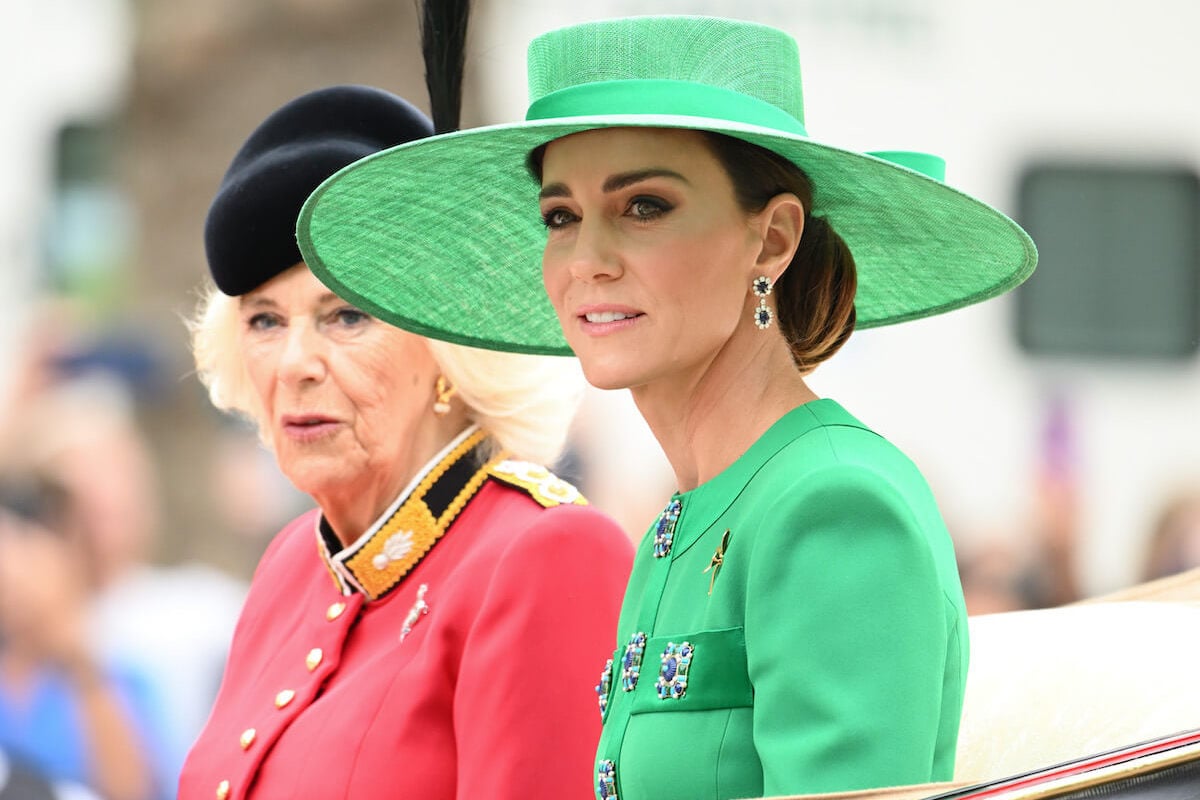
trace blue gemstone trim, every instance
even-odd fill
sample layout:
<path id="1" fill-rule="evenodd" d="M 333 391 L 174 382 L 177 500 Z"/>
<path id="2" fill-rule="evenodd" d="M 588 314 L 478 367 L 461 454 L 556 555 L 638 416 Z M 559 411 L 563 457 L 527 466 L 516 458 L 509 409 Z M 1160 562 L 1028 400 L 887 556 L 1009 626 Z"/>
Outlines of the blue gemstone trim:
<path id="1" fill-rule="evenodd" d="M 677 522 L 682 508 L 680 500 L 676 498 L 670 501 L 659 517 L 656 523 L 653 553 L 655 558 L 661 558 L 667 556 L 670 552 Z"/>
<path id="2" fill-rule="evenodd" d="M 659 677 L 655 685 L 658 695 L 661 700 L 682 698 L 686 692 L 688 684 L 688 674 L 694 654 L 694 649 L 690 643 L 685 641 L 679 644 L 669 642 L 661 657 L 661 664 Z"/>
<path id="3" fill-rule="evenodd" d="M 611 688 L 613 671 L 613 661 L 610 657 L 606 662 L 605 666 L 601 674 L 599 683 L 594 687 L 598 697 L 598 703 L 602 722 L 605 718 L 607 709 L 609 693 Z"/>
<path id="4" fill-rule="evenodd" d="M 771 294 L 772 290 L 772 283 L 766 276 L 760 276 L 753 281 L 753 291 L 755 295 L 761 298 Z"/>
<path id="5" fill-rule="evenodd" d="M 645 633 L 639 632 L 634 634 L 626 647 L 622 662 L 622 689 L 626 692 L 634 691 L 637 683 L 644 654 L 646 639 Z"/>
<path id="6" fill-rule="evenodd" d="M 597 796 L 602 800 L 619 800 L 616 785 L 616 771 L 614 761 L 606 759 L 599 762 L 597 769 Z"/>

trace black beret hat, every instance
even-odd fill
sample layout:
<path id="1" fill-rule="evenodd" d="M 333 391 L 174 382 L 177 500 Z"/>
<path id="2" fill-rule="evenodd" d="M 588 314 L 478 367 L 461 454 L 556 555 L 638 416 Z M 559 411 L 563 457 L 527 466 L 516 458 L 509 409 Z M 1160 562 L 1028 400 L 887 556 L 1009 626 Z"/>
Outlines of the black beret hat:
<path id="1" fill-rule="evenodd" d="M 233 160 L 210 207 L 205 224 L 205 245 L 210 270 L 217 287 L 228 296 L 243 295 L 302 260 L 295 238 L 296 221 L 304 201 L 317 186 L 340 168 L 383 149 L 433 134 L 431 122 L 407 101 L 380 89 L 365 86 L 343 85 L 318 90 L 294 99 L 270 115 L 247 139 Z"/>

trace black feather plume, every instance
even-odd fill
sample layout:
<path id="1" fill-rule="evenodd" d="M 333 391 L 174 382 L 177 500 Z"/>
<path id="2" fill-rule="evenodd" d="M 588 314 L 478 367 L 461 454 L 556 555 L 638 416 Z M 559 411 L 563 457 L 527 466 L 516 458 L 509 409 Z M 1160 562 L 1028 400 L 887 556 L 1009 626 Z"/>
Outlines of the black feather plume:
<path id="1" fill-rule="evenodd" d="M 432 118 L 436 134 L 457 130 L 460 126 L 460 121 L 465 52 L 470 4 L 469 0 L 420 0 L 421 39 Z"/>

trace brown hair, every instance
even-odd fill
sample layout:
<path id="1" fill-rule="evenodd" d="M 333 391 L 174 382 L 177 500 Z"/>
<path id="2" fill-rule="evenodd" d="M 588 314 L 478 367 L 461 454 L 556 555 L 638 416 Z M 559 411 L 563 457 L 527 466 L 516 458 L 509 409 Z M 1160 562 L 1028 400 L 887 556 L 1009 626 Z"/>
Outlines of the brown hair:
<path id="1" fill-rule="evenodd" d="M 813 187 L 807 175 L 794 164 L 762 147 L 718 133 L 701 131 L 709 148 L 731 178 L 739 205 L 748 213 L 758 213 L 777 195 L 788 192 L 796 195 L 804 206 L 805 220 L 801 241 L 789 265 L 774 286 L 778 322 L 798 369 L 805 375 L 839 350 L 853 333 L 856 319 L 854 301 L 857 285 L 856 266 L 849 247 L 825 219 L 813 214 Z"/>

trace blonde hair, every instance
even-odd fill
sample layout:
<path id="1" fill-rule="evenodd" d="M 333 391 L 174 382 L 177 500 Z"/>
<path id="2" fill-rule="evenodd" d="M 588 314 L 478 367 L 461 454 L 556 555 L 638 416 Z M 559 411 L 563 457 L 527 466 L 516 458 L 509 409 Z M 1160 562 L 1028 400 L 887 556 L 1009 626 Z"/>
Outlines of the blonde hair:
<path id="1" fill-rule="evenodd" d="M 426 339 L 436 363 L 468 408 L 468 417 L 491 435 L 496 447 L 519 459 L 545 464 L 553 463 L 563 450 L 571 422 L 581 401 L 584 387 L 583 375 L 575 358 L 527 355 L 492 351 Z M 264 442 L 271 445 L 263 406 L 250 380 L 240 345 L 238 301 L 210 285 L 205 288 L 195 316 L 188 323 L 197 373 L 215 407 L 252 421 Z"/>

